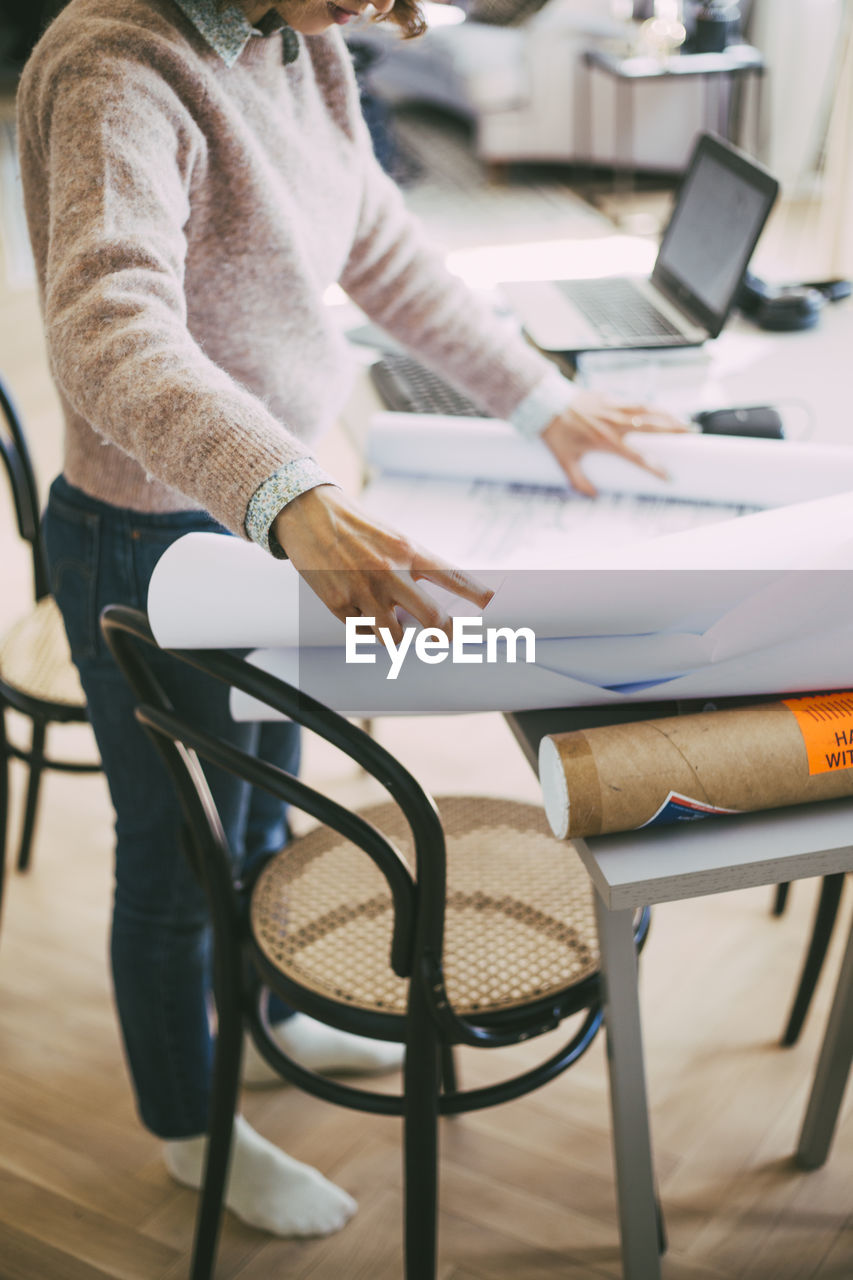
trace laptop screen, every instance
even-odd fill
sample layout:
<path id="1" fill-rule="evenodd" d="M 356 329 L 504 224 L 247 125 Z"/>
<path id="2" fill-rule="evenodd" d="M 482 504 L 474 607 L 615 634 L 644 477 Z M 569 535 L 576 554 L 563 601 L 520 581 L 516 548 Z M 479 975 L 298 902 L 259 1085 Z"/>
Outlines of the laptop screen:
<path id="1" fill-rule="evenodd" d="M 725 320 L 776 195 L 779 185 L 764 170 L 718 139 L 703 134 L 694 152 L 663 238 L 653 274 L 654 282 L 676 296 L 678 303 L 716 336 Z"/>

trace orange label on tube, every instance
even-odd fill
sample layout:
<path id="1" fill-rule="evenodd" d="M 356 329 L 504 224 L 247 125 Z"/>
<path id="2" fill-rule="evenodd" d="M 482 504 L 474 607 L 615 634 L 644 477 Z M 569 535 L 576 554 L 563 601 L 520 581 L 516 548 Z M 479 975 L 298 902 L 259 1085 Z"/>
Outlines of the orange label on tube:
<path id="1" fill-rule="evenodd" d="M 844 769 L 853 768 L 853 692 L 845 691 L 836 693 L 813 695 L 783 700 L 783 704 L 793 713 L 802 734 L 806 748 L 810 775 Z"/>

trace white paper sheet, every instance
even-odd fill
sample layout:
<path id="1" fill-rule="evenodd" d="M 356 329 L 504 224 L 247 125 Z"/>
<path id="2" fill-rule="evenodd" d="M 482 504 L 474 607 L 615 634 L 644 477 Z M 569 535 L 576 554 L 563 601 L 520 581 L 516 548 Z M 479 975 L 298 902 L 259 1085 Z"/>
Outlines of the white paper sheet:
<path id="1" fill-rule="evenodd" d="M 649 701 L 792 693 L 853 686 L 853 624 L 816 633 L 805 647 L 799 639 L 717 663 L 710 663 L 670 679 L 641 681 L 615 687 L 551 671 L 539 666 L 506 668 L 482 666 L 425 668 L 415 664 L 405 667 L 396 683 L 384 679 L 385 666 L 354 668 L 343 666 L 341 650 L 329 648 L 303 651 L 280 649 L 253 652 L 248 660 L 345 714 L 354 716 L 463 713 L 529 710 L 560 706 L 590 706 Z M 278 718 L 268 708 L 241 694 L 232 693 L 231 710 L 236 721 Z"/>
<path id="2" fill-rule="evenodd" d="M 584 457 L 584 469 L 600 492 L 772 508 L 853 490 L 853 448 L 791 441 L 692 434 L 673 435 L 630 433 L 626 441 L 669 473 L 669 480 L 663 480 L 614 455 L 594 451 Z M 510 425 L 496 420 L 390 413 L 379 413 L 373 418 L 367 444 L 367 459 L 381 474 L 428 478 L 469 479 L 558 488 L 568 495 L 568 482 L 545 444 L 524 440 Z"/>
<path id="3" fill-rule="evenodd" d="M 569 495 L 565 490 L 522 483 L 505 484 L 494 481 L 436 479 L 425 477 L 380 476 L 363 494 L 362 505 L 387 524 L 405 529 L 410 537 L 449 561 L 479 573 L 489 569 L 567 569 L 584 567 L 591 550 L 605 550 L 703 525 L 733 519 L 755 508 L 717 503 L 695 503 L 668 498 L 602 492 L 595 500 Z"/>
<path id="4" fill-rule="evenodd" d="M 153 633 L 162 646 L 176 648 L 208 647 L 236 648 L 263 645 L 313 643 L 342 644 L 344 628 L 303 584 L 290 562 L 276 560 L 256 546 L 237 539 L 209 533 L 189 533 L 171 545 L 157 563 L 149 585 L 148 614 Z"/>
<path id="5" fill-rule="evenodd" d="M 608 455 L 589 455 L 586 470 L 604 492 L 595 502 L 569 495 L 545 450 L 540 453 L 503 424 L 479 420 L 398 424 L 399 415 L 380 415 L 370 455 L 385 466 L 427 467 L 438 476 L 382 474 L 365 492 L 365 506 L 455 563 L 479 572 L 497 591 L 483 618 L 487 626 L 533 627 L 538 639 L 537 665 L 425 666 L 411 658 L 394 681 L 386 680 L 387 658 L 381 649 L 374 667 L 344 663 L 343 628 L 301 581 L 292 567 L 237 539 L 194 533 L 176 542 L 159 562 L 151 582 L 148 612 L 157 641 L 168 647 L 234 647 L 265 651 L 256 659 L 347 714 L 431 713 L 598 703 L 628 699 L 770 692 L 853 683 L 848 656 L 853 630 L 853 593 L 839 588 L 841 574 L 852 569 L 853 450 L 837 447 L 697 436 L 647 437 L 638 445 L 668 468 L 670 486 Z M 237 699 L 233 709 L 238 718 L 255 718 L 256 709 Z M 489 479 L 447 478 L 451 465 Z M 447 596 L 456 615 L 469 615 L 472 606 Z M 745 503 L 770 508 L 743 515 Z"/>
<path id="6" fill-rule="evenodd" d="M 285 649 L 263 650 L 250 654 L 251 663 L 283 679 L 347 716 L 462 713 L 516 709 L 516 703 L 527 708 L 572 705 L 576 697 L 582 702 L 604 691 L 532 665 L 515 665 L 511 685 L 504 666 L 460 666 L 447 662 L 438 667 L 425 667 L 413 661 L 404 666 L 397 681 L 385 680 L 388 663 L 381 658 L 375 666 L 346 666 L 342 650 L 329 647 L 299 650 Z M 234 690 L 231 697 L 231 713 L 238 722 L 280 718 L 267 707 Z M 618 696 L 604 694 L 605 700 L 619 701 Z"/>
<path id="7" fill-rule="evenodd" d="M 763 512 L 717 527 L 718 541 L 700 537 L 704 529 L 652 540 L 641 547 L 618 546 L 588 557 L 584 569 L 481 574 L 497 590 L 483 617 L 489 626 L 532 627 L 539 638 L 645 635 L 678 629 L 701 633 L 716 625 L 714 640 L 717 653 L 741 651 L 770 639 L 807 632 L 819 604 L 835 621 L 846 617 L 848 597 L 837 588 L 820 557 L 832 534 L 845 525 L 853 500 L 845 496 L 815 501 L 777 512 Z M 167 647 L 334 647 L 343 645 L 344 627 L 304 584 L 288 561 L 275 561 L 252 545 L 216 534 L 192 533 L 177 541 L 158 562 L 149 591 L 149 619 L 158 642 Z M 837 537 L 831 562 L 834 575 L 853 566 L 853 543 Z M 796 536 L 783 543 L 776 538 L 781 515 L 809 546 L 813 572 Z M 455 616 L 470 616 L 473 606 L 437 592 L 452 603 Z"/>

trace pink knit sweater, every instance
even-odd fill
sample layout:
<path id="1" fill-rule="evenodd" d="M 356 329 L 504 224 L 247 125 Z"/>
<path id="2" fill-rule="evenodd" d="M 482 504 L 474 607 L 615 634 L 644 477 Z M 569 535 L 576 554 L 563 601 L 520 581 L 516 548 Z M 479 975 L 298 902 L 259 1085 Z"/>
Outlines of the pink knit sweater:
<path id="1" fill-rule="evenodd" d="M 202 507 L 240 535 L 252 495 L 278 469 L 310 456 L 310 442 L 337 414 L 350 387 L 351 357 L 322 299 L 325 288 L 337 280 L 365 312 L 500 416 L 508 416 L 553 367 L 489 315 L 426 247 L 397 190 L 376 164 L 363 122 L 349 58 L 337 31 L 304 39 L 297 62 L 283 66 L 280 39 L 253 37 L 230 69 L 171 0 L 73 0 L 44 35 L 24 73 L 18 96 L 22 175 L 51 363 L 67 420 L 65 473 L 70 482 L 96 498 L 146 512 Z"/>

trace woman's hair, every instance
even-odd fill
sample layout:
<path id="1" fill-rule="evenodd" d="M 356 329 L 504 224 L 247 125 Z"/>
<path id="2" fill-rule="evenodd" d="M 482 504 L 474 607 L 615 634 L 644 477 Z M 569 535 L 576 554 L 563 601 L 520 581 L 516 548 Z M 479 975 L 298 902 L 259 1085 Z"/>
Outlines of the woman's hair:
<path id="1" fill-rule="evenodd" d="M 426 23 L 418 0 L 396 0 L 389 14 L 377 17 L 376 21 L 384 21 L 393 22 L 401 28 L 406 38 L 411 38 L 423 34 L 426 29 Z M 218 8 L 225 8 L 235 0 L 217 0 Z"/>
<path id="2" fill-rule="evenodd" d="M 395 0 L 394 6 L 388 14 L 376 20 L 393 22 L 400 26 L 406 38 L 412 38 L 423 34 L 426 29 L 426 23 L 421 9 L 418 0 Z"/>

